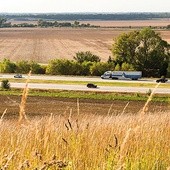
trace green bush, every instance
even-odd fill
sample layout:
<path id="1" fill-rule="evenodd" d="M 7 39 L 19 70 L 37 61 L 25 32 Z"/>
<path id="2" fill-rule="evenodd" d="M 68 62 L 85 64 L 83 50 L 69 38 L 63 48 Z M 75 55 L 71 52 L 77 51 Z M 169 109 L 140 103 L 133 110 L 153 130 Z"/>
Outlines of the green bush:
<path id="1" fill-rule="evenodd" d="M 2 60 L 4 61 L 0 62 L 0 72 L 3 73 L 14 73 L 16 68 L 16 64 L 12 62 L 8 59 L 5 58 L 5 59 Z"/>
<path id="2" fill-rule="evenodd" d="M 30 68 L 32 72 L 32 74 L 45 74 L 46 68 L 46 67 L 39 64 L 34 61 L 31 61 L 30 64 Z"/>
<path id="3" fill-rule="evenodd" d="M 113 63 L 101 62 L 94 62 L 92 66 L 90 67 L 90 71 L 91 75 L 97 76 L 101 76 L 104 72 L 110 70 L 114 70 L 114 64 Z"/>
<path id="4" fill-rule="evenodd" d="M 58 75 L 74 75 L 78 74 L 79 68 L 77 68 L 81 65 L 79 65 L 74 61 L 72 61 L 64 59 L 53 59 L 55 60 L 51 60 L 47 67 L 46 72 L 47 74 Z"/>
<path id="5" fill-rule="evenodd" d="M 89 51 L 85 51 L 87 52 L 80 52 L 76 53 L 76 56 L 74 58 L 77 62 L 82 63 L 86 61 L 89 62 L 87 61 L 94 62 L 100 62 L 100 60 L 101 60 L 99 56 L 93 54 Z"/>
<path id="6" fill-rule="evenodd" d="M 1 88 L 7 90 L 11 89 L 10 88 L 10 84 L 8 80 L 2 80 L 1 83 Z"/>
<path id="7" fill-rule="evenodd" d="M 22 73 L 26 74 L 29 73 L 30 69 L 31 71 L 31 66 L 29 62 L 24 60 L 17 62 L 16 65 L 16 72 L 18 73 Z"/>

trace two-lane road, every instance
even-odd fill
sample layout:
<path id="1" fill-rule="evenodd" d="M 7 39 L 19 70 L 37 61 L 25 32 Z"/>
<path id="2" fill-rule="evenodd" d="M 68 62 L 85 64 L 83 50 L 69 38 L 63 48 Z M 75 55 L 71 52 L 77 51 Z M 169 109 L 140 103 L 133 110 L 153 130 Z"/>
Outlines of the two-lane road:
<path id="1" fill-rule="evenodd" d="M 94 82 L 114 82 L 112 81 L 119 82 L 134 83 L 138 82 L 136 83 L 155 83 L 155 80 L 151 79 L 145 79 L 143 78 L 136 81 L 137 80 L 129 80 L 125 79 L 121 80 L 103 79 L 102 79 L 99 77 L 91 77 L 75 76 L 57 76 L 41 75 L 32 75 L 31 74 L 30 79 L 39 80 L 51 80 L 68 81 L 77 81 Z M 14 78 L 14 74 L 2 74 L 1 73 L 0 78 L 9 79 Z M 27 75 L 23 75 L 23 78 L 26 79 L 27 79 L 28 76 Z M 169 83 L 170 83 L 170 81 L 166 82 Z"/>

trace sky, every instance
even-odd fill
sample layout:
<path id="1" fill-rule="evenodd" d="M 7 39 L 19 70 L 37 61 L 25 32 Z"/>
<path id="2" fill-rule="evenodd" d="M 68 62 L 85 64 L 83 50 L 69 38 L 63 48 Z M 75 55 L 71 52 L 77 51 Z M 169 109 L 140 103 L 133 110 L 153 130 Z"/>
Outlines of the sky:
<path id="1" fill-rule="evenodd" d="M 0 13 L 2 12 L 15 13 L 65 13 L 72 13 L 77 12 L 75 13 L 84 12 L 104 12 L 108 13 L 123 12 L 170 12 L 170 0 L 0 0 Z"/>

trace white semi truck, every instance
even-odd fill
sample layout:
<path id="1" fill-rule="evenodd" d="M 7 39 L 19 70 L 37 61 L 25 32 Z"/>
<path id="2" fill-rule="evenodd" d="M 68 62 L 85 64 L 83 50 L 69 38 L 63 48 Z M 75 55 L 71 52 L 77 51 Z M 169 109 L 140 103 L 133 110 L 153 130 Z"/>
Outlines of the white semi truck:
<path id="1" fill-rule="evenodd" d="M 126 79 L 137 80 L 142 77 L 142 72 L 140 71 L 106 71 L 102 76 L 101 74 L 101 78 L 104 79 L 116 79 L 114 80 L 122 79 Z"/>

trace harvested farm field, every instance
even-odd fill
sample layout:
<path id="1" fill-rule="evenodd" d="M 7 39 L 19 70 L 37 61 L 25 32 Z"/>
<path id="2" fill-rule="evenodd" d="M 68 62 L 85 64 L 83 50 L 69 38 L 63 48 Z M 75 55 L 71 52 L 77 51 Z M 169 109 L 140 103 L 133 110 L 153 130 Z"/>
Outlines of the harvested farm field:
<path id="1" fill-rule="evenodd" d="M 90 23 L 88 24 L 93 25 L 103 27 L 142 27 L 146 26 L 159 27 L 165 27 L 170 24 L 170 19 L 166 18 L 164 19 L 160 19 L 144 20 L 107 20 L 90 20 L 80 21 L 79 20 L 80 24 L 85 24 Z M 24 23 L 33 24 L 37 24 L 38 21 L 34 20 L 35 21 L 20 21 L 10 20 L 7 22 L 11 22 L 13 24 L 20 24 Z M 61 22 L 69 22 L 73 24 L 75 22 L 73 21 L 58 21 Z"/>
<path id="2" fill-rule="evenodd" d="M 57 116 L 58 115 L 60 115 L 67 116 L 71 114 L 74 116 L 78 113 L 84 115 L 88 114 L 99 115 L 108 115 L 129 114 L 137 114 L 143 107 L 145 103 L 146 102 L 140 101 L 120 101 L 112 100 L 114 101 L 106 100 L 82 99 L 76 100 L 78 99 L 61 98 L 49 97 L 35 97 L 31 96 L 30 98 L 29 96 L 26 105 L 26 115 L 29 117 L 34 117 L 41 116 L 39 117 L 48 116 L 52 113 Z M 19 105 L 21 100 L 21 96 L 0 96 L 0 111 L 1 115 L 3 113 L 5 109 L 7 109 L 7 113 L 5 114 L 4 119 L 18 118 L 19 109 Z M 157 113 L 161 113 L 170 111 L 170 109 L 168 105 L 168 103 L 158 102 L 152 102 L 149 104 L 148 111 L 152 113 L 152 114 Z"/>
<path id="3" fill-rule="evenodd" d="M 127 20 L 129 21 L 125 20 L 120 20 L 104 21 L 82 21 L 79 23 L 84 23 L 84 24 L 88 23 L 92 25 L 104 27 L 142 27 L 146 26 L 159 27 L 166 26 L 170 24 L 170 19 L 156 19 L 154 20 Z"/>
<path id="4" fill-rule="evenodd" d="M 124 32 L 130 31 L 130 29 L 93 28 L 60 28 L 7 28 L 5 29 L 0 29 L 0 60 L 7 58 L 13 61 L 24 60 L 33 60 L 40 63 L 48 63 L 49 60 L 56 58 L 61 59 L 59 58 L 72 59 L 78 51 L 91 51 L 92 53 L 101 57 L 102 61 L 107 61 L 108 57 L 112 55 L 110 50 L 115 38 Z M 159 31 L 164 40 L 170 42 L 170 31 L 165 30 Z"/>

